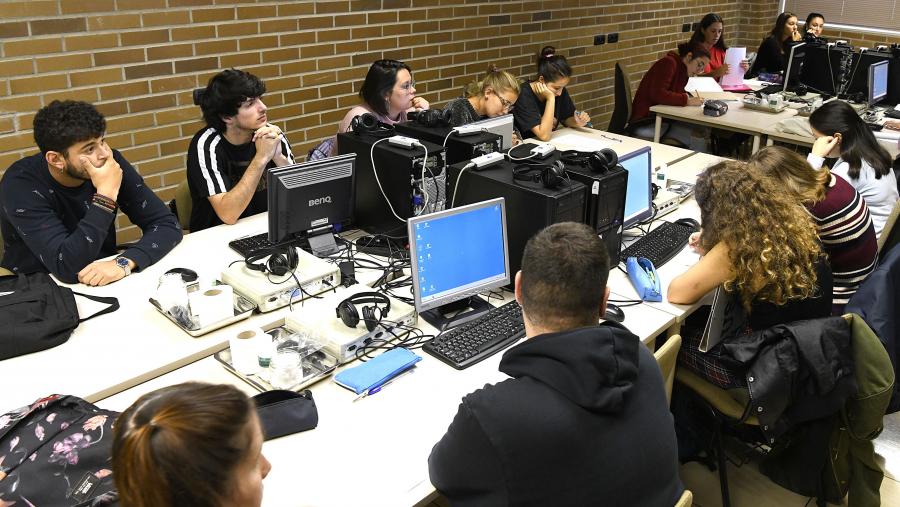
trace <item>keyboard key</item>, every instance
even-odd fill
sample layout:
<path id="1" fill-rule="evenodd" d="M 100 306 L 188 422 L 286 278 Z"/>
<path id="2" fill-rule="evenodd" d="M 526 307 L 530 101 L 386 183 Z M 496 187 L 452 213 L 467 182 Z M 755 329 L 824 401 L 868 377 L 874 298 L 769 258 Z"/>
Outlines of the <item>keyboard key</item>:
<path id="1" fill-rule="evenodd" d="M 423 350 L 427 353 L 457 369 L 463 369 L 479 362 L 497 353 L 518 341 L 525 333 L 521 310 L 516 300 L 494 308 L 476 319 L 445 332 L 424 345 Z"/>

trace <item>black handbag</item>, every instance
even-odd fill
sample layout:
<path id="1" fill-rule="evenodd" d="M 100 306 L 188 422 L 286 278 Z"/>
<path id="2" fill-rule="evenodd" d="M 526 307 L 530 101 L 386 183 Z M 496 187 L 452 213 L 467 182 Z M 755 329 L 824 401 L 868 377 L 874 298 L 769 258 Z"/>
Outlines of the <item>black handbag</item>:
<path id="1" fill-rule="evenodd" d="M 74 396 L 53 395 L 38 400 L 32 404 L 0 416 L 0 505 L 32 505 L 42 507 L 108 506 L 117 504 L 117 495 L 112 475 L 111 454 L 113 435 L 112 426 L 119 413 L 99 409 L 94 405 Z"/>
<path id="2" fill-rule="evenodd" d="M 46 273 L 33 273 L 27 275 L 21 274 L 0 277 L 0 322 L 8 325 L 0 326 L 0 360 L 6 359 L 54 347 L 66 342 L 79 323 L 100 315 L 112 312 L 119 308 L 119 301 L 113 297 L 100 297 L 77 293 L 66 287 L 61 287 Z M 78 295 L 94 301 L 105 303 L 108 307 L 84 318 L 79 317 L 74 295 Z"/>
<path id="3" fill-rule="evenodd" d="M 314 429 L 318 423 L 318 412 L 311 393 L 308 389 L 300 393 L 286 390 L 274 390 L 259 394 L 253 397 L 264 435 L 264 441 L 303 431 Z"/>

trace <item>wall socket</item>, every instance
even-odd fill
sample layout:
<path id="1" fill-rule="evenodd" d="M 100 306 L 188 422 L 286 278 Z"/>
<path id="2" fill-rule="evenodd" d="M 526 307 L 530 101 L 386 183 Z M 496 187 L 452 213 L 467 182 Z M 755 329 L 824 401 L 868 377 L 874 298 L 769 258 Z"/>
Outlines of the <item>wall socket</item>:
<path id="1" fill-rule="evenodd" d="M 681 28 L 681 32 L 687 32 L 691 31 L 691 24 L 689 23 L 684 23 Z"/>
<path id="2" fill-rule="evenodd" d="M 616 32 L 608 34 L 608 41 L 610 44 L 618 42 L 619 38 L 619 34 Z"/>
<path id="3" fill-rule="evenodd" d="M 594 38 L 594 45 L 602 45 L 606 43 L 606 35 L 604 34 L 599 34 L 601 35 L 596 35 Z"/>

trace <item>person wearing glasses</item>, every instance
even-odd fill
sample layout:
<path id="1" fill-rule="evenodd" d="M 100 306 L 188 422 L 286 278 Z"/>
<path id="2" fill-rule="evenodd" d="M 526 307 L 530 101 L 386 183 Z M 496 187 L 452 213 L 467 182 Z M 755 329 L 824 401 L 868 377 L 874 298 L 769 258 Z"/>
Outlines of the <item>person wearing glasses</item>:
<path id="1" fill-rule="evenodd" d="M 410 67 L 405 63 L 395 60 L 386 59 L 374 62 L 368 71 L 359 93 L 362 103 L 350 109 L 339 124 L 338 133 L 348 132 L 352 119 L 366 113 L 374 114 L 380 122 L 391 125 L 407 120 L 407 112 L 420 111 L 429 108 L 429 102 L 422 97 L 416 96 L 415 84 Z M 337 144 L 335 141 L 331 148 L 331 155 L 337 155 Z"/>
<path id="2" fill-rule="evenodd" d="M 500 116 L 511 112 L 519 96 L 519 84 L 514 76 L 508 72 L 500 70 L 492 64 L 482 79 L 471 82 L 466 89 L 466 96 L 454 99 L 448 102 L 444 109 L 450 111 L 449 124 L 454 127 L 468 124 L 477 121 L 486 117 L 490 118 Z"/>
<path id="3" fill-rule="evenodd" d="M 590 116 L 585 112 L 577 112 L 575 106 L 566 88 L 572 76 L 572 70 L 565 57 L 557 54 L 554 47 L 546 46 L 541 51 L 537 61 L 537 80 L 522 84 L 520 90 L 520 98 L 514 111 L 515 126 L 526 138 L 534 137 L 542 141 L 548 141 L 553 130 L 560 124 L 570 127 L 585 127 L 590 121 Z"/>

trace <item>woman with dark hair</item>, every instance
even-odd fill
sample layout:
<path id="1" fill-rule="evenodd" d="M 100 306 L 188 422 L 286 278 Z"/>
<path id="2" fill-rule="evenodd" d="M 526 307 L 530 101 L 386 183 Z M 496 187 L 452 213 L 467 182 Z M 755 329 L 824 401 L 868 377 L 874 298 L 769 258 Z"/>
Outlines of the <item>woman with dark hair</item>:
<path id="1" fill-rule="evenodd" d="M 253 402 L 236 387 L 192 382 L 160 389 L 143 396 L 121 414 L 115 425 L 112 458 L 115 482 L 122 507 L 188 506 L 192 507 L 261 506 L 263 482 L 272 466 L 261 453 L 263 436 Z"/>
<path id="2" fill-rule="evenodd" d="M 697 26 L 689 42 L 695 44 L 701 45 L 709 51 L 710 55 L 710 60 L 706 67 L 701 75 L 711 77 L 718 79 L 727 74 L 729 70 L 729 66 L 724 61 L 727 48 L 724 38 L 724 21 L 718 14 L 710 13 L 703 17 Z M 741 66 L 745 72 L 749 66 L 746 61 L 742 61 Z"/>
<path id="3" fill-rule="evenodd" d="M 769 177 L 806 209 L 815 222 L 817 234 L 831 266 L 833 280 L 832 315 L 841 315 L 847 303 L 867 276 L 875 269 L 878 257 L 875 230 L 865 201 L 851 185 L 841 177 L 831 173 L 827 168 L 816 170 L 800 155 L 783 147 L 768 147 L 760 150 L 749 159 L 751 170 Z"/>
<path id="4" fill-rule="evenodd" d="M 525 138 L 534 137 L 542 141 L 548 141 L 553 130 L 560 124 L 570 127 L 582 127 L 591 121 L 587 112 L 577 113 L 575 105 L 566 89 L 572 75 L 572 70 L 565 57 L 556 53 L 555 47 L 547 46 L 541 50 L 537 60 L 537 79 L 523 83 L 520 88 L 519 99 L 513 112 L 517 129 Z"/>
<path id="5" fill-rule="evenodd" d="M 701 212 L 702 230 L 691 237 L 690 246 L 703 255 L 697 263 L 671 281 L 667 296 L 669 303 L 693 304 L 718 286 L 723 285 L 727 298 L 726 325 L 722 332 L 722 342 L 741 334 L 799 320 L 825 317 L 831 315 L 832 287 L 831 272 L 822 252 L 813 222 L 809 215 L 798 211 L 797 202 L 770 179 L 738 161 L 725 161 L 712 166 L 698 177 L 695 187 L 695 197 Z M 745 386 L 745 379 L 728 358 L 722 358 L 721 342 L 705 354 L 698 351 L 702 332 L 686 333 L 686 340 L 679 357 L 679 363 L 724 389 Z"/>
<path id="6" fill-rule="evenodd" d="M 804 28 L 806 32 L 803 39 L 809 42 L 815 42 L 819 41 L 824 42 L 828 41 L 822 35 L 825 24 L 825 19 L 822 14 L 815 12 L 810 12 L 805 21 Z"/>
<path id="7" fill-rule="evenodd" d="M 629 122 L 632 126 L 632 132 L 636 137 L 652 138 L 654 133 L 654 124 L 647 120 L 653 117 L 650 108 L 655 105 L 688 106 L 698 106 L 703 104 L 702 98 L 690 96 L 684 89 L 689 77 L 698 75 L 708 66 L 710 59 L 709 51 L 700 44 L 688 42 L 679 45 L 677 51 L 670 52 L 653 64 L 642 79 L 633 99 L 632 114 Z M 665 122 L 663 128 L 665 136 L 677 140 L 686 146 L 694 144 L 692 134 L 694 127 L 680 122 Z M 705 139 L 701 145 L 693 148 L 702 152 L 705 148 Z M 637 125 L 640 121 L 644 125 Z"/>
<path id="8" fill-rule="evenodd" d="M 748 74 L 749 77 L 754 77 L 763 72 L 776 74 L 785 71 L 785 47 L 790 42 L 800 40 L 800 35 L 797 30 L 797 16 L 790 12 L 782 12 L 776 19 L 774 26 L 764 39 L 758 49 L 756 58 Z"/>
<path id="9" fill-rule="evenodd" d="M 830 171 L 845 179 L 856 189 L 866 202 L 874 224 L 876 237 L 880 235 L 887 219 L 895 203 L 899 199 L 896 177 L 892 169 L 892 162 L 889 154 L 879 143 L 868 127 L 850 105 L 842 101 L 833 100 L 824 104 L 810 115 L 809 122 L 816 140 L 807 159 L 814 169 L 818 169 L 823 166 L 825 158 L 839 158 Z"/>
<path id="10" fill-rule="evenodd" d="M 381 123 L 391 125 L 407 120 L 406 112 L 417 111 L 430 108 L 428 101 L 421 97 L 414 95 L 416 91 L 411 69 L 407 64 L 396 60 L 385 59 L 374 62 L 369 69 L 359 93 L 362 103 L 350 109 L 339 124 L 338 133 L 348 132 L 352 119 L 366 113 L 374 114 Z M 331 155 L 337 154 L 337 143 L 332 140 Z M 325 150 L 322 146 L 316 150 Z"/>

